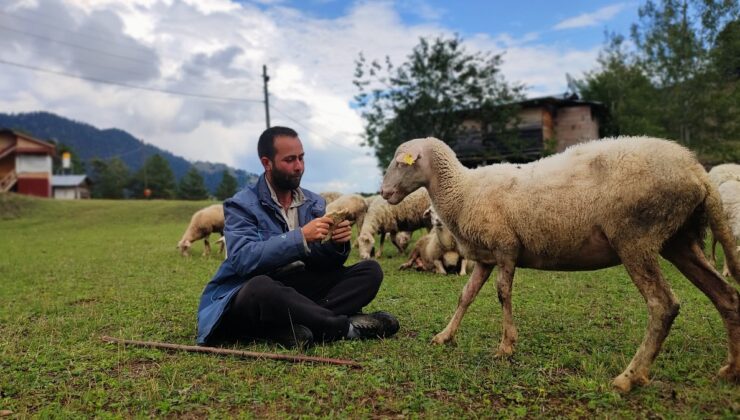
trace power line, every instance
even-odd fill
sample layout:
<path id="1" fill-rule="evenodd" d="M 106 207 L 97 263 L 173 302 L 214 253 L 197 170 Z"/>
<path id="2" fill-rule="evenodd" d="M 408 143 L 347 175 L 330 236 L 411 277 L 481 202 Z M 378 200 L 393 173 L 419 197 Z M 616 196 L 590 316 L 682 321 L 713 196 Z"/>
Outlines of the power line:
<path id="1" fill-rule="evenodd" d="M 75 75 L 59 71 L 52 70 L 4 60 L 0 58 L 0 63 L 41 72 L 72 78 L 98 83 L 113 85 L 121 87 L 169 94 L 211 100 L 231 102 L 252 103 L 263 103 L 263 100 L 251 99 L 233 98 L 183 92 L 179 91 L 141 86 L 107 80 L 91 77 Z"/>
<path id="2" fill-rule="evenodd" d="M 0 24 L 0 29 L 21 34 L 55 43 L 56 43 L 97 53 L 121 59 L 133 61 L 146 64 L 151 64 L 151 60 L 140 59 L 121 55 L 108 52 L 97 49 L 79 45 L 67 42 L 20 30 L 1 25 Z"/>
<path id="3" fill-rule="evenodd" d="M 365 156 L 366 154 L 350 148 L 337 142 L 333 141 L 327 136 L 321 136 L 317 134 L 312 130 L 308 127 L 299 121 L 293 118 L 285 112 L 284 112 L 277 108 L 271 103 L 270 107 L 278 112 L 288 119 L 292 121 L 296 124 L 306 129 L 310 133 L 320 138 L 323 138 L 330 143 L 343 148 L 349 151 L 359 155 Z"/>
<path id="4" fill-rule="evenodd" d="M 32 19 L 28 17 L 17 14 L 13 14 L 0 10 L 0 15 L 4 15 L 16 19 L 21 19 L 33 23 L 41 23 L 49 27 L 72 34 L 72 35 L 105 42 L 110 42 L 117 44 L 116 40 L 109 38 L 88 34 L 77 32 L 50 22 L 44 19 Z M 148 48 L 142 46 L 134 45 L 133 48 L 142 52 L 149 52 Z"/>

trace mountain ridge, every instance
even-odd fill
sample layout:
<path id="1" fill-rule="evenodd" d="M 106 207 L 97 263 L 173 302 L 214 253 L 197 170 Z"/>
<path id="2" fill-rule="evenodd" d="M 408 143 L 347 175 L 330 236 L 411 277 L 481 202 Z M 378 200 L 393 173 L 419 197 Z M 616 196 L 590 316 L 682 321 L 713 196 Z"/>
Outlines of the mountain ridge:
<path id="1" fill-rule="evenodd" d="M 64 145 L 70 148 L 85 165 L 88 177 L 92 166 L 89 162 L 96 157 L 104 160 L 119 157 L 134 174 L 151 155 L 158 154 L 168 161 L 177 181 L 181 179 L 191 166 L 195 167 L 203 177 L 207 189 L 212 195 L 220 183 L 223 171 L 228 170 L 235 177 L 240 188 L 246 185 L 255 183 L 258 175 L 244 170 L 231 167 L 225 164 L 203 161 L 192 162 L 171 152 L 150 144 L 117 127 L 100 129 L 82 121 L 78 121 L 44 111 L 36 111 L 24 113 L 0 113 L 0 128 L 5 128 L 23 131 L 38 139 Z"/>

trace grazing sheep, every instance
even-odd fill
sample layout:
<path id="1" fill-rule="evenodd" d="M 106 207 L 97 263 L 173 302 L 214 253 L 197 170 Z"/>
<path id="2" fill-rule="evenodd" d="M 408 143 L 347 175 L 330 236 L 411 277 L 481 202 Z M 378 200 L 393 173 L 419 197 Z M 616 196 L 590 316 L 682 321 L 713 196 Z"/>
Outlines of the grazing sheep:
<path id="1" fill-rule="evenodd" d="M 718 187 L 728 180 L 733 180 L 740 181 L 740 164 L 728 163 L 724 164 L 717 165 L 711 168 L 709 172 L 709 177 L 716 187 Z"/>
<path id="2" fill-rule="evenodd" d="M 721 198 L 724 211 L 735 239 L 735 243 L 740 240 L 740 180 L 729 179 L 722 183 L 718 189 Z M 717 238 L 713 236 L 712 247 L 712 260 L 716 265 L 716 255 L 715 253 Z M 724 277 L 731 275 L 725 258 L 725 260 L 722 273 Z M 740 246 L 736 249 L 740 253 Z"/>
<path id="3" fill-rule="evenodd" d="M 432 228 L 430 232 L 418 240 L 408 260 L 398 268 L 404 269 L 413 267 L 422 271 L 433 271 L 439 274 L 447 274 L 447 269 L 450 268 L 456 269 L 459 264 L 460 268 L 459 275 L 467 275 L 468 261 L 460 256 L 456 241 L 453 235 L 445 226 L 431 206 L 424 213 L 428 213 L 432 224 Z"/>
<path id="4" fill-rule="evenodd" d="M 357 194 L 345 194 L 326 205 L 326 214 L 344 208 L 350 213 L 346 219 L 356 223 L 354 224 L 361 226 L 367 210 L 367 204 L 364 198 Z"/>
<path id="5" fill-rule="evenodd" d="M 194 213 L 188 226 L 177 246 L 183 256 L 189 256 L 188 251 L 192 245 L 192 242 L 202 239 L 204 240 L 204 256 L 208 256 L 211 250 L 210 248 L 209 237 L 211 233 L 217 232 L 223 236 L 224 224 L 224 213 L 222 204 L 215 204 L 204 208 Z M 219 242 L 220 247 L 219 252 L 224 252 L 224 242 Z"/>
<path id="6" fill-rule="evenodd" d="M 375 242 L 374 236 L 377 232 L 380 236 L 380 243 L 374 254 L 376 259 L 381 258 L 385 234 L 390 232 L 393 243 L 401 254 L 405 253 L 405 248 L 395 241 L 397 231 L 407 231 L 411 232 L 425 225 L 424 218 L 424 212 L 430 206 L 429 194 L 424 189 L 409 195 L 400 206 L 392 206 L 382 199 L 376 199 L 367 211 L 362 227 L 358 236 L 360 259 L 369 259 Z"/>
<path id="7" fill-rule="evenodd" d="M 619 390 L 627 393 L 633 386 L 647 383 L 649 370 L 679 310 L 679 304 L 660 270 L 658 255 L 665 257 L 711 300 L 720 313 L 729 335 L 729 357 L 719 376 L 740 382 L 740 295 L 705 258 L 702 247 L 707 222 L 723 247 L 734 279 L 740 283 L 740 267 L 731 230 L 723 214 L 719 193 L 691 151 L 673 142 L 643 137 L 598 140 L 573 146 L 561 153 L 527 164 L 498 164 L 468 170 L 457 159 L 451 148 L 441 141 L 433 138 L 411 140 L 400 145 L 384 177 L 381 192 L 390 204 L 403 203 L 404 197 L 422 187 L 428 190 L 435 209 L 460 245 L 463 255 L 476 261 L 475 267 L 461 294 L 456 311 L 446 328 L 433 338 L 434 344 L 452 341 L 466 310 L 496 266 L 500 267 L 496 284 L 503 311 L 503 335 L 497 352 L 504 356 L 512 353 L 517 334 L 512 315 L 511 289 L 516 266 L 548 270 L 594 270 L 622 263 L 648 305 L 648 327 L 643 341 L 629 365 L 612 383 Z"/>
<path id="8" fill-rule="evenodd" d="M 327 205 L 341 196 L 342 196 L 342 193 L 330 191 L 328 192 L 323 192 L 319 193 L 325 200 Z"/>

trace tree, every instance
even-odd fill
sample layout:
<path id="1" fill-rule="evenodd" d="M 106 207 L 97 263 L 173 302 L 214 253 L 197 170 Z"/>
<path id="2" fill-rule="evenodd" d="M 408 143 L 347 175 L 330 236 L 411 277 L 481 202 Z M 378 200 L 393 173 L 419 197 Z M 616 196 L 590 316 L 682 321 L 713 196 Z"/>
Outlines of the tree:
<path id="1" fill-rule="evenodd" d="M 120 199 L 125 197 L 125 190 L 130 182 L 130 176 L 129 169 L 121 159 L 114 158 L 107 161 L 99 159 L 94 159 L 91 161 L 92 171 L 91 177 L 92 185 L 92 196 L 96 198 Z"/>
<path id="2" fill-rule="evenodd" d="M 203 177 L 196 168 L 191 166 L 187 173 L 183 177 L 180 181 L 177 192 L 178 198 L 188 200 L 202 200 L 208 198 L 208 192 L 205 186 Z"/>
<path id="3" fill-rule="evenodd" d="M 218 200 L 222 201 L 231 197 L 236 193 L 238 188 L 238 184 L 236 178 L 230 174 L 228 170 L 223 171 L 222 179 L 217 189 L 215 194 Z"/>
<path id="4" fill-rule="evenodd" d="M 659 91 L 659 100 L 663 107 L 661 123 L 668 135 L 686 145 L 698 148 L 712 148 L 716 140 L 718 115 L 726 105 L 715 100 L 718 86 L 711 77 L 710 66 L 710 52 L 714 47 L 721 29 L 728 23 L 738 18 L 738 3 L 733 0 L 661 0 L 660 4 L 650 0 L 638 9 L 640 22 L 632 26 L 632 38 L 636 46 L 639 63 Z"/>
<path id="5" fill-rule="evenodd" d="M 63 143 L 56 144 L 56 155 L 53 159 L 53 174 L 62 174 L 66 172 L 62 167 L 62 157 L 65 152 L 69 152 L 71 156 L 70 163 L 70 167 L 68 171 L 71 174 L 84 174 L 86 170 L 84 161 L 80 160 L 78 154 L 69 146 Z"/>
<path id="6" fill-rule="evenodd" d="M 473 111 L 486 125 L 484 132 L 502 140 L 515 136 L 510 123 L 518 112 L 512 103 L 522 98 L 523 86 L 507 84 L 500 73 L 501 56 L 488 53 L 467 53 L 462 45 L 462 39 L 456 36 L 451 39 L 436 38 L 431 42 L 423 38 L 407 57 L 407 61 L 395 68 L 387 56 L 383 67 L 378 61 L 367 62 L 363 54 L 359 54 L 353 81 L 359 92 L 355 98 L 365 120 L 364 144 L 374 148 L 381 168 L 386 168 L 398 144 L 412 138 L 432 136 L 442 139 L 450 144 L 454 144 L 461 129 L 463 113 Z"/>
<path id="7" fill-rule="evenodd" d="M 573 82 L 581 99 L 603 102 L 607 112 L 601 116 L 600 127 L 600 135 L 605 136 L 632 135 L 643 135 L 648 134 L 663 138 L 666 134 L 659 122 L 661 107 L 657 98 L 659 93 L 636 60 L 624 47 L 624 37 L 616 34 L 609 34 L 608 44 L 598 57 L 599 68 L 585 74 L 584 79 Z"/>
<path id="8" fill-rule="evenodd" d="M 151 198 L 171 199 L 175 197 L 176 190 L 175 177 L 168 163 L 163 157 L 158 154 L 154 154 L 147 159 L 142 167 L 137 173 L 132 184 L 136 195 L 140 197 L 144 196 L 144 191 L 148 188 L 151 192 Z"/>

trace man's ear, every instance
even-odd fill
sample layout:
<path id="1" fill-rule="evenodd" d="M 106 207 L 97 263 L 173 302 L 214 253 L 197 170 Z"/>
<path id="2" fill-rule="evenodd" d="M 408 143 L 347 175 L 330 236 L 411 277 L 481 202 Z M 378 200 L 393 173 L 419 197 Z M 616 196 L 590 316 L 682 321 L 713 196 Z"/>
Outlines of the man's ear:
<path id="1" fill-rule="evenodd" d="M 263 166 L 263 168 L 266 172 L 272 169 L 272 164 L 271 159 L 265 156 L 261 157 L 260 156 L 260 161 Z"/>
<path id="2" fill-rule="evenodd" d="M 396 156 L 395 161 L 401 163 L 409 165 L 413 165 L 416 161 L 421 155 L 421 150 L 417 147 L 405 147 L 403 151 L 399 151 L 399 152 Z"/>

